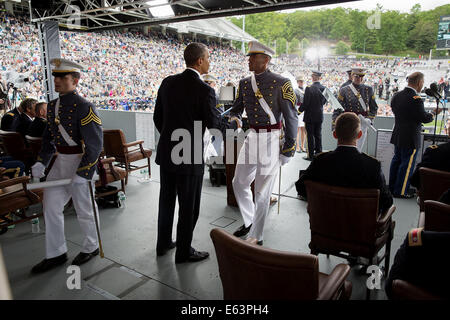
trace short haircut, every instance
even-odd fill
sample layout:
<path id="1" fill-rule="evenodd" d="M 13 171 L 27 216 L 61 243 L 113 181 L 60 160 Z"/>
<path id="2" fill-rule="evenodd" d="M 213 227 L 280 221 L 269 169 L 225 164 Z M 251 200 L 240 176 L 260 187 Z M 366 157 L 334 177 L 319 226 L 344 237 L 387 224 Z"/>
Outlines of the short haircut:
<path id="1" fill-rule="evenodd" d="M 411 74 L 410 74 L 407 79 L 408 79 L 408 85 L 417 85 L 420 81 L 424 79 L 424 74 L 420 72 L 415 72 Z"/>
<path id="2" fill-rule="evenodd" d="M 20 103 L 20 107 L 23 112 L 24 112 L 33 107 L 38 101 L 36 99 L 30 98 L 26 98 Z"/>
<path id="3" fill-rule="evenodd" d="M 36 114 L 39 114 L 40 110 L 44 108 L 45 104 L 46 105 L 48 104 L 45 102 L 40 102 L 36 104 L 35 108 Z"/>
<path id="4" fill-rule="evenodd" d="M 360 119 L 355 113 L 351 112 L 345 112 L 337 117 L 335 125 L 335 129 L 336 135 L 339 140 L 348 141 L 356 140 L 360 129 Z"/>
<path id="5" fill-rule="evenodd" d="M 207 46 L 201 43 L 200 43 L 195 42 L 191 43 L 185 48 L 184 53 L 184 58 L 185 62 L 188 67 L 191 66 L 195 65 L 198 59 L 204 56 L 208 49 Z"/>

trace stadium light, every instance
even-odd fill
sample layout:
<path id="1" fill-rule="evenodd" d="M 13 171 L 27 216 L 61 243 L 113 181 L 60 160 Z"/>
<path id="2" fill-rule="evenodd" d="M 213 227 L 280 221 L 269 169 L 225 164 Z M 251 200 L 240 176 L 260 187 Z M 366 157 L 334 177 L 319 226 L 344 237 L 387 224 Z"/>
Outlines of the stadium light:
<path id="1" fill-rule="evenodd" d="M 175 15 L 173 11 L 171 6 L 169 5 L 167 0 L 154 0 L 152 1 L 148 1 L 147 4 L 151 6 L 157 6 L 155 7 L 149 7 L 150 12 L 154 18 L 159 18 L 173 16 Z"/>

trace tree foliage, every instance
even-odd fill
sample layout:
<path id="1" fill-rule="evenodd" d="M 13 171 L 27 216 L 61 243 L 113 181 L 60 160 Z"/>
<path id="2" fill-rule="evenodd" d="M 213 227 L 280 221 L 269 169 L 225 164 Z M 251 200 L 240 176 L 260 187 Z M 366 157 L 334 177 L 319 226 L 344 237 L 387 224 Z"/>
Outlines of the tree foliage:
<path id="1" fill-rule="evenodd" d="M 392 54 L 411 50 L 421 53 L 429 53 L 430 49 L 435 48 L 439 18 L 443 15 L 450 15 L 450 4 L 441 6 L 432 10 L 422 11 L 420 4 L 414 4 L 408 14 L 393 10 L 384 10 L 379 4 L 376 10 L 364 11 L 343 8 L 325 9 L 306 11 L 299 10 L 289 13 L 272 12 L 247 15 L 245 21 L 245 31 L 267 45 L 275 49 L 275 40 L 277 44 L 277 53 L 286 53 L 286 40 L 288 44 L 288 53 L 296 52 L 300 53 L 307 47 L 305 40 L 309 43 L 320 40 L 325 40 L 337 43 L 341 41 L 340 50 L 344 49 L 343 44 L 351 42 L 351 49 L 360 52 L 379 54 Z M 369 28 L 367 21 L 376 14 L 380 15 L 379 26 Z M 242 29 L 242 18 L 232 17 L 231 21 Z"/>

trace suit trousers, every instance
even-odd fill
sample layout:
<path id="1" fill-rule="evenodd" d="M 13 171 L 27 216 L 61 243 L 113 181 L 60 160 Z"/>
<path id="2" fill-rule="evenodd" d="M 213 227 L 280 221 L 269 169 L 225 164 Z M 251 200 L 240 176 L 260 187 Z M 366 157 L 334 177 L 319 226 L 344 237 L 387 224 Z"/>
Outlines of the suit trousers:
<path id="1" fill-rule="evenodd" d="M 307 132 L 308 152 L 308 157 L 312 159 L 314 155 L 322 152 L 322 122 L 307 122 L 306 121 L 305 126 Z"/>
<path id="2" fill-rule="evenodd" d="M 84 183 L 79 183 L 62 186 L 45 188 L 43 198 L 43 208 L 45 221 L 46 239 L 46 259 L 53 258 L 67 252 L 67 247 L 64 232 L 64 217 L 63 212 L 65 204 L 72 198 L 78 221 L 84 236 L 83 247 L 81 251 L 85 253 L 90 253 L 98 248 L 98 240 L 92 204 L 88 182 Z M 81 159 L 81 155 L 75 154 L 59 154 L 56 159 L 47 177 L 47 181 L 51 181 L 70 178 L 73 178 L 76 173 Z M 94 187 L 94 178 L 89 182 Z M 98 216 L 98 224 L 100 222 Z M 97 206 L 94 200 L 94 205 Z"/>
<path id="3" fill-rule="evenodd" d="M 176 240 L 176 257 L 180 259 L 186 259 L 193 251 L 191 244 L 193 236 L 193 232 L 199 216 L 200 205 L 203 175 L 190 175 L 178 174 L 167 171 L 161 168 L 160 173 L 160 190 L 158 220 L 158 227 L 157 250 L 166 248 L 172 242 L 172 232 L 174 216 L 175 204 L 177 196 L 179 205 L 177 229 Z"/>
<path id="4" fill-rule="evenodd" d="M 389 188 L 391 192 L 394 196 L 403 195 L 409 190 L 410 177 L 414 170 L 417 153 L 417 149 L 409 148 L 403 148 L 395 146 L 393 159 L 392 159 L 390 167 L 389 180 Z"/>

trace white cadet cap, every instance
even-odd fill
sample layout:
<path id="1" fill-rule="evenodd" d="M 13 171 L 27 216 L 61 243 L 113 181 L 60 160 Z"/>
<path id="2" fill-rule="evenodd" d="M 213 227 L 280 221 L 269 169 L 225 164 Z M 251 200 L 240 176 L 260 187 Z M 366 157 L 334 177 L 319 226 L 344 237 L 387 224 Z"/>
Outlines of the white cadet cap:
<path id="1" fill-rule="evenodd" d="M 247 56 L 249 56 L 253 54 L 259 54 L 257 53 L 264 54 L 265 54 L 271 57 L 276 53 L 270 48 L 256 41 L 250 41 L 248 45 L 248 51 Z"/>
<path id="2" fill-rule="evenodd" d="M 55 67 L 52 69 L 52 73 L 64 73 L 77 72 L 81 72 L 84 68 L 83 66 L 77 63 L 70 61 L 66 59 L 59 58 L 55 58 L 50 61 L 50 63 Z"/>
<path id="3" fill-rule="evenodd" d="M 206 74 L 203 76 L 203 80 L 206 82 L 216 82 L 217 80 L 213 75 L 209 74 Z"/>
<path id="4" fill-rule="evenodd" d="M 355 67 L 356 68 L 352 68 L 352 75 L 359 75 L 364 76 L 366 72 L 366 69 L 365 68 Z"/>

